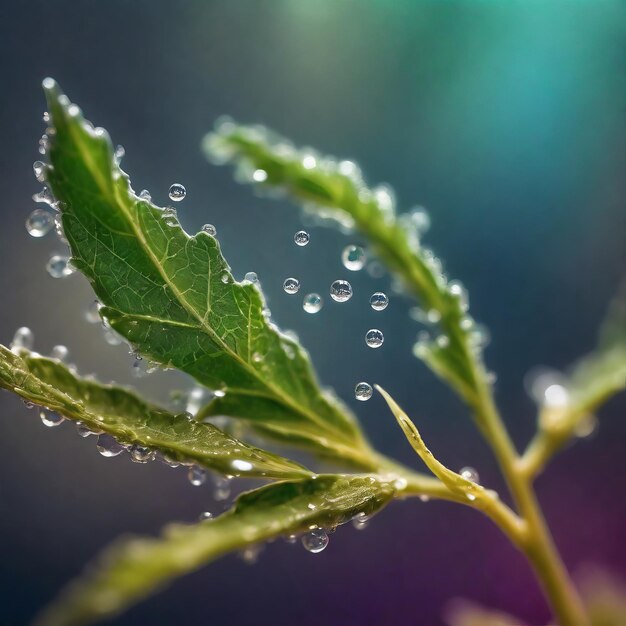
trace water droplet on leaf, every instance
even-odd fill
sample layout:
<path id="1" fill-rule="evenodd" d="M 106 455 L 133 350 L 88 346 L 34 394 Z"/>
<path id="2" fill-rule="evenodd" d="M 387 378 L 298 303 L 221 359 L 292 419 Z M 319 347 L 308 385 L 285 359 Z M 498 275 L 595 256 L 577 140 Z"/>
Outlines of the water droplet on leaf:
<path id="1" fill-rule="evenodd" d="M 192 486 L 200 486 L 205 483 L 207 478 L 207 474 L 206 470 L 201 467 L 193 465 L 188 472 L 188 479 Z"/>
<path id="2" fill-rule="evenodd" d="M 301 539 L 302 544 L 307 551 L 313 553 L 318 553 L 324 550 L 327 546 L 329 542 L 329 537 L 325 530 L 321 529 L 315 529 L 303 535 Z"/>
<path id="3" fill-rule="evenodd" d="M 42 423 L 47 427 L 54 427 L 58 426 L 65 421 L 65 418 L 57 412 L 50 411 L 45 409 L 41 409 L 39 413 Z"/>
<path id="4" fill-rule="evenodd" d="M 476 469 L 468 466 L 463 468 L 458 472 L 462 477 L 474 483 L 479 484 L 479 475 Z"/>
<path id="5" fill-rule="evenodd" d="M 111 435 L 105 433 L 98 436 L 98 438 L 96 446 L 99 453 L 103 456 L 108 458 L 117 456 L 123 452 L 126 448 L 124 445 L 119 442 Z"/>
<path id="6" fill-rule="evenodd" d="M 30 328 L 26 327 L 21 327 L 16 330 L 13 339 L 10 345 L 11 350 L 18 350 L 22 349 L 27 350 L 32 350 L 34 346 L 34 334 Z"/>
<path id="7" fill-rule="evenodd" d="M 48 262 L 46 266 L 46 269 L 49 275 L 54 278 L 63 278 L 71 275 L 74 271 L 71 266 L 69 257 L 62 255 L 53 255 Z"/>
<path id="8" fill-rule="evenodd" d="M 43 209 L 35 209 L 29 216 L 26 221 L 25 224 L 27 232 L 33 237 L 39 238 L 45 236 L 52 228 L 54 224 L 54 218 L 49 212 Z"/>

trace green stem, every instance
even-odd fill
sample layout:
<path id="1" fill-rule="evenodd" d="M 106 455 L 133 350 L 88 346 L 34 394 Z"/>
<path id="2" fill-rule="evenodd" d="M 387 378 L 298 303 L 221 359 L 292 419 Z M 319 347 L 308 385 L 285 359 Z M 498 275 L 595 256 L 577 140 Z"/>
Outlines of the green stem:
<path id="1" fill-rule="evenodd" d="M 480 414 L 481 423 L 525 525 L 524 536 L 520 548 L 528 559 L 541 583 L 547 598 L 553 609 L 560 626 L 589 626 L 589 621 L 579 595 L 571 580 L 553 541 L 539 504 L 536 498 L 532 484 L 524 470 L 524 466 L 495 407 L 491 395 L 485 385 L 478 382 L 479 404 L 476 409 Z"/>

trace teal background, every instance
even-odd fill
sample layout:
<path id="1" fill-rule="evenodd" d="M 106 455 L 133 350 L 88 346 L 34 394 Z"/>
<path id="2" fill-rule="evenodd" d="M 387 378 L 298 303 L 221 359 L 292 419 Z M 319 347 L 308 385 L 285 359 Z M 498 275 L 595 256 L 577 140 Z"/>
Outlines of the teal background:
<path id="1" fill-rule="evenodd" d="M 199 150 L 200 139 L 221 113 L 245 122 L 266 124 L 297 142 L 361 163 L 369 183 L 389 182 L 396 191 L 401 211 L 420 203 L 430 211 L 433 225 L 425 240 L 469 289 L 472 314 L 488 326 L 494 339 L 485 356 L 498 377 L 497 400 L 520 448 L 534 432 L 534 409 L 521 384 L 526 371 L 539 363 L 562 369 L 592 347 L 607 304 L 625 271 L 625 3 L 614 1 L 309 1 L 36 1 L 0 4 L 1 140 L 0 341 L 8 343 L 18 325 L 31 326 L 43 353 L 64 342 L 81 371 L 128 382 L 131 361 L 123 348 L 110 348 L 82 315 L 92 296 L 86 281 L 76 275 L 62 282 L 48 277 L 43 266 L 59 245 L 53 237 L 32 240 L 22 227 L 38 186 L 31 173 L 44 107 L 40 80 L 53 75 L 88 116 L 127 148 L 123 164 L 137 190 L 145 187 L 164 205 L 171 182 L 185 183 L 189 195 L 178 209 L 189 231 L 214 223 L 225 254 L 238 276 L 252 269 L 259 274 L 276 322 L 298 331 L 322 378 L 357 410 L 371 439 L 386 453 L 420 466 L 379 398 L 357 404 L 352 398 L 355 381 L 381 382 L 417 421 L 434 452 L 453 468 L 472 464 L 489 487 L 502 488 L 494 463 L 459 402 L 410 354 L 418 326 L 406 315 L 410 304 L 395 296 L 385 313 L 372 313 L 366 299 L 376 289 L 389 290 L 389 281 L 346 272 L 338 262 L 341 248 L 357 239 L 315 228 L 308 248 L 296 249 L 291 238 L 304 222 L 291 204 L 260 199 L 233 182 L 230 171 L 208 165 Z M 188 577 L 111 624 L 325 625 L 439 625 L 448 599 L 463 596 L 516 614 L 533 624 L 547 624 L 547 609 L 525 563 L 486 520 L 469 510 L 444 503 L 395 503 L 363 532 L 339 528 L 326 551 L 316 556 L 278 541 L 267 548 L 253 567 L 232 556 Z M 13 396 L 0 394 L 0 625 L 23 625 L 102 547 L 123 532 L 154 533 L 170 520 L 194 520 L 201 510 L 221 511 L 208 488 L 191 488 L 180 471 L 99 457 L 92 441 L 78 438 L 69 424 L 50 431 Z M 624 398 L 613 400 L 602 412 L 598 435 L 561 454 L 537 487 L 567 564 L 574 570 L 594 562 L 626 577 Z M 298 275 L 305 291 L 327 292 L 331 280 L 349 275 L 356 296 L 343 306 L 330 303 L 316 317 L 302 313 L 301 300 L 281 293 L 283 278 Z M 188 384 L 179 379 L 161 376 L 140 381 L 140 387 L 158 398 L 164 386 Z M 376 352 L 363 346 L 363 333 L 375 324 L 385 331 L 385 346 Z"/>

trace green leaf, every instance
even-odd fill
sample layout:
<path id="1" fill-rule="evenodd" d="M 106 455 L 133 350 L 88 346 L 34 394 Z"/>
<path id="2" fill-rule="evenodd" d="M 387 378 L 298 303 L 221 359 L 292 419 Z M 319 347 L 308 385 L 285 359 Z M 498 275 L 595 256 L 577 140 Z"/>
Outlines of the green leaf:
<path id="1" fill-rule="evenodd" d="M 304 532 L 312 528 L 333 528 L 348 521 L 358 514 L 372 515 L 391 500 L 394 494 L 394 486 L 374 475 L 357 475 L 351 476 L 323 475 L 314 479 L 273 484 L 242 495 L 230 511 L 217 518 L 194 525 L 171 525 L 159 539 L 135 538 L 123 540 L 108 550 L 85 574 L 84 578 L 70 585 L 54 605 L 36 621 L 37 626 L 79 626 L 113 615 L 152 593 L 176 577 L 186 574 L 227 553 L 283 535 Z"/>
<path id="2" fill-rule="evenodd" d="M 224 397 L 203 414 L 226 414 L 258 424 L 265 434 L 290 435 L 313 450 L 372 470 L 371 451 L 351 413 L 334 396 L 321 390 L 306 352 L 265 317 L 263 297 L 257 284 L 235 282 L 215 237 L 203 231 L 191 237 L 182 230 L 173 209 L 163 210 L 134 194 L 127 177 L 115 161 L 107 132 L 93 128 L 50 78 L 43 82 L 54 132 L 50 137 L 49 156 L 51 167 L 45 176 L 62 208 L 63 227 L 73 255 L 72 263 L 89 279 L 104 307 L 100 312 L 113 329 L 129 340 L 141 354 L 163 365 L 180 369 Z"/>
<path id="3" fill-rule="evenodd" d="M 573 365 L 569 374 L 563 382 L 565 400 L 554 405 L 546 404 L 541 407 L 539 414 L 539 431 L 529 445 L 523 457 L 524 470 L 532 477 L 541 471 L 549 459 L 573 437 L 586 435 L 593 428 L 595 421 L 594 412 L 615 394 L 626 389 L 626 308 L 625 287 L 620 292 L 613 302 L 599 333 L 598 345 L 596 349 Z"/>
<path id="4" fill-rule="evenodd" d="M 129 390 L 113 385 L 105 385 L 79 377 L 58 361 L 34 355 L 22 350 L 17 355 L 0 344 L 0 386 L 16 393 L 26 400 L 56 412 L 70 419 L 80 421 L 96 432 L 102 431 L 127 444 L 138 444 L 160 452 L 173 460 L 201 465 L 224 474 L 281 479 L 306 477 L 312 474 L 303 467 L 279 456 L 248 445 L 233 438 L 212 425 L 191 420 L 185 414 L 175 415 L 143 400 Z"/>
<path id="5" fill-rule="evenodd" d="M 485 400 L 487 376 L 481 361 L 481 349 L 485 334 L 467 314 L 467 295 L 459 281 L 449 281 L 442 268 L 441 261 L 421 245 L 419 226 L 411 215 L 396 215 L 392 191 L 385 185 L 374 188 L 367 187 L 357 166 L 353 163 L 294 149 L 289 142 L 260 127 L 244 127 L 228 121 L 218 125 L 216 131 L 206 136 L 203 145 L 209 159 L 219 164 L 233 162 L 236 167 L 236 179 L 241 182 L 258 183 L 259 188 L 269 188 L 285 192 L 308 211 L 322 218 L 332 218 L 348 229 L 355 229 L 367 239 L 374 254 L 384 262 L 409 292 L 421 302 L 423 319 L 442 332 L 436 340 L 429 336 L 416 344 L 415 355 L 426 362 L 436 374 L 443 378 L 476 410 Z"/>

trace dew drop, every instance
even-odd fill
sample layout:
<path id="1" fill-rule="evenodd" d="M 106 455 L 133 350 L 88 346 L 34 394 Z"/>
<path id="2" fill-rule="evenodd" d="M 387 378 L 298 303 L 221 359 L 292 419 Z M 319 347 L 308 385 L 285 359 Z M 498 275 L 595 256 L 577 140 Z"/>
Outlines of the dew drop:
<path id="1" fill-rule="evenodd" d="M 114 160 L 116 165 L 119 165 L 121 161 L 125 155 L 125 150 L 123 146 L 121 145 L 117 145 L 114 152 Z"/>
<path id="2" fill-rule="evenodd" d="M 231 461 L 231 465 L 233 469 L 240 472 L 245 472 L 253 470 L 253 464 L 247 461 L 238 459 Z"/>
<path id="3" fill-rule="evenodd" d="M 336 280 L 331 284 L 330 293 L 332 299 L 338 302 L 346 302 L 352 297 L 353 293 L 352 288 L 349 282 L 344 280 Z"/>
<path id="4" fill-rule="evenodd" d="M 231 489 L 230 480 L 225 477 L 217 476 L 214 480 L 214 487 L 213 496 L 215 500 L 219 501 L 223 501 L 229 498 L 231 493 Z"/>
<path id="5" fill-rule="evenodd" d="M 295 233 L 294 238 L 294 242 L 299 246 L 306 246 L 310 240 L 310 236 L 308 232 L 302 230 Z"/>
<path id="6" fill-rule="evenodd" d="M 25 223 L 27 232 L 33 237 L 38 238 L 45 236 L 52 228 L 54 224 L 54 218 L 49 212 L 43 209 L 35 209 L 28 217 Z"/>
<path id="7" fill-rule="evenodd" d="M 54 278 L 63 278 L 72 274 L 74 270 L 71 266 L 69 257 L 62 255 L 53 255 L 48 262 L 46 266 L 46 269 L 49 275 Z"/>
<path id="8" fill-rule="evenodd" d="M 89 306 L 85 312 L 85 318 L 88 323 L 94 324 L 100 322 L 101 320 L 99 312 L 102 305 L 95 299 Z"/>
<path id="9" fill-rule="evenodd" d="M 360 512 L 355 516 L 353 517 L 352 522 L 353 527 L 358 530 L 362 530 L 366 528 L 369 522 L 369 517 L 364 512 Z"/>
<path id="10" fill-rule="evenodd" d="M 551 408 L 566 407 L 569 401 L 569 393 L 566 387 L 562 385 L 554 383 L 549 385 L 544 392 L 543 405 Z"/>
<path id="11" fill-rule="evenodd" d="M 65 421 L 64 417 L 58 413 L 50 411 L 45 409 L 40 409 L 39 415 L 43 424 L 47 427 L 55 427 L 60 425 Z"/>
<path id="12" fill-rule="evenodd" d="M 69 351 L 67 347 L 63 345 L 55 345 L 51 351 L 50 357 L 57 360 L 61 361 L 65 361 L 69 355 Z"/>
<path id="13" fill-rule="evenodd" d="M 254 272 L 247 272 L 244 276 L 244 281 L 255 284 L 259 282 L 258 279 L 258 275 Z"/>
<path id="14" fill-rule="evenodd" d="M 300 283 L 298 279 L 291 277 L 284 280 L 283 287 L 284 291 L 288 294 L 292 295 L 298 293 L 300 287 Z"/>
<path id="15" fill-rule="evenodd" d="M 328 546 L 329 538 L 325 530 L 321 529 L 315 529 L 303 535 L 301 539 L 302 544 L 307 551 L 315 554 L 323 551 Z"/>
<path id="16" fill-rule="evenodd" d="M 131 460 L 136 463 L 146 463 L 149 461 L 153 460 L 155 456 L 153 451 L 146 447 L 138 444 L 133 444 L 130 448 L 130 452 Z"/>
<path id="17" fill-rule="evenodd" d="M 181 201 L 185 198 L 186 194 L 186 189 L 181 183 L 175 183 L 170 186 L 169 191 L 169 198 L 173 201 L 177 202 Z"/>
<path id="18" fill-rule="evenodd" d="M 201 521 L 205 521 L 211 519 L 212 519 L 213 516 L 211 512 L 207 511 L 200 513 L 199 520 Z"/>
<path id="19" fill-rule="evenodd" d="M 221 278 L 221 282 L 225 284 L 229 283 L 230 279 L 230 278 L 229 274 L 225 272 L 225 273 L 222 274 Z"/>
<path id="20" fill-rule="evenodd" d="M 174 227 L 178 224 L 177 213 L 176 209 L 172 207 L 166 207 L 162 212 L 162 216 L 166 225 L 170 227 Z"/>
<path id="21" fill-rule="evenodd" d="M 372 387 L 369 383 L 365 382 L 359 382 L 355 387 L 355 398 L 360 401 L 367 401 L 372 397 L 373 391 Z"/>
<path id="22" fill-rule="evenodd" d="M 21 327 L 16 330 L 13 339 L 10 345 L 11 350 L 32 350 L 34 346 L 34 334 L 30 328 L 26 327 Z"/>
<path id="23" fill-rule="evenodd" d="M 479 484 L 479 475 L 476 469 L 468 466 L 463 468 L 458 472 L 462 477 L 474 483 Z"/>
<path id="24" fill-rule="evenodd" d="M 372 309 L 376 311 L 381 311 L 387 308 L 389 302 L 389 298 L 385 293 L 381 292 L 374 292 L 370 298 L 370 304 Z"/>
<path id="25" fill-rule="evenodd" d="M 362 247 L 354 245 L 345 246 L 341 256 L 344 267 L 351 271 L 359 271 L 364 267 L 366 260 L 366 255 Z"/>
<path id="26" fill-rule="evenodd" d="M 378 348 L 382 346 L 384 341 L 384 336 L 381 330 L 375 329 L 371 329 L 367 331 L 365 337 L 365 341 L 368 346 L 372 348 Z"/>
<path id="27" fill-rule="evenodd" d="M 574 429 L 574 433 L 577 437 L 582 438 L 588 437 L 596 432 L 598 428 L 598 420 L 596 416 L 591 414 L 585 416 L 577 422 Z"/>
<path id="28" fill-rule="evenodd" d="M 33 171 L 38 182 L 45 183 L 45 178 L 46 166 L 43 162 L 38 160 L 33 163 Z"/>
<path id="29" fill-rule="evenodd" d="M 303 308 L 306 313 L 314 314 L 320 311 L 323 305 L 323 300 L 319 294 L 315 293 L 310 293 L 305 296 L 303 302 Z"/>
<path id="30" fill-rule="evenodd" d="M 108 458 L 117 456 L 123 452 L 126 448 L 124 445 L 118 442 L 116 438 L 108 434 L 99 434 L 96 446 L 99 453 L 103 456 Z"/>
<path id="31" fill-rule="evenodd" d="M 468 310 L 469 306 L 469 302 L 467 292 L 465 288 L 461 282 L 457 280 L 450 282 L 448 286 L 448 291 L 452 296 L 458 300 L 459 307 L 464 314 Z"/>
<path id="32" fill-rule="evenodd" d="M 86 438 L 92 435 L 100 434 L 93 430 L 82 422 L 77 420 L 76 425 L 77 434 L 82 438 Z"/>
<path id="33" fill-rule="evenodd" d="M 61 214 L 57 213 L 54 218 L 55 231 L 59 240 L 63 243 L 67 244 L 68 242 L 65 236 L 62 218 Z"/>
<path id="34" fill-rule="evenodd" d="M 45 111 L 43 114 L 42 118 L 43 122 L 47 123 L 50 122 L 50 116 L 49 112 Z"/>
<path id="35" fill-rule="evenodd" d="M 29 410 L 34 408 L 35 404 L 32 402 L 26 399 L 23 399 L 22 401 L 25 407 Z"/>
<path id="36" fill-rule="evenodd" d="M 207 477 L 207 472 L 201 467 L 194 465 L 189 469 L 187 477 L 191 485 L 195 486 L 199 486 L 203 485 L 206 481 Z"/>
<path id="37" fill-rule="evenodd" d="M 212 236 L 216 236 L 216 227 L 212 224 L 206 224 L 202 227 L 202 231 Z"/>
<path id="38" fill-rule="evenodd" d="M 257 169 L 252 173 L 252 177 L 253 181 L 258 182 L 264 182 L 267 180 L 268 176 L 267 172 L 265 170 L 261 169 Z"/>
<path id="39" fill-rule="evenodd" d="M 410 211 L 410 219 L 412 224 L 417 232 L 418 236 L 420 236 L 429 230 L 431 223 L 430 217 L 426 210 L 422 207 L 416 207 Z"/>
<path id="40" fill-rule="evenodd" d="M 436 343 L 439 348 L 444 349 L 448 347 L 450 343 L 450 340 L 448 336 L 441 334 L 443 335 L 439 335 L 436 339 Z"/>
<path id="41" fill-rule="evenodd" d="M 150 192 L 146 189 L 143 189 L 139 194 L 139 198 L 146 201 L 151 201 L 151 196 Z"/>
<path id="42" fill-rule="evenodd" d="M 196 415 L 207 399 L 205 390 L 200 387 L 194 387 L 190 392 L 188 398 L 187 397 L 186 412 L 187 412 L 194 416 Z"/>
<path id="43" fill-rule="evenodd" d="M 43 203 L 48 205 L 56 209 L 56 200 L 48 187 L 44 186 L 40 192 L 33 194 L 32 199 L 37 203 Z"/>

